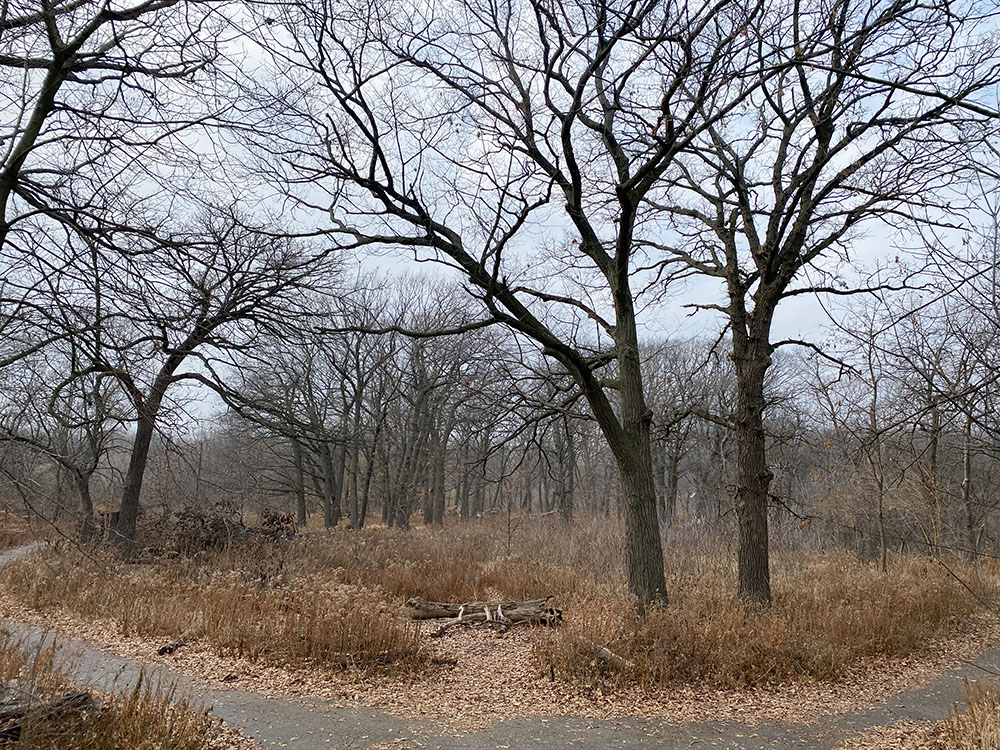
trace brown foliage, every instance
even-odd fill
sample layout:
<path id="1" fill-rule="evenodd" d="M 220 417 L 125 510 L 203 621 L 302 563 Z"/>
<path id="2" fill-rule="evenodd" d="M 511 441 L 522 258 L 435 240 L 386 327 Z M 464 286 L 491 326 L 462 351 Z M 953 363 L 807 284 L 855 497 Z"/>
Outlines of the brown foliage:
<path id="1" fill-rule="evenodd" d="M 773 610 L 766 612 L 748 610 L 735 598 L 730 576 L 708 575 L 675 584 L 670 605 L 639 617 L 623 596 L 591 596 L 565 602 L 568 625 L 535 648 L 542 668 L 564 678 L 605 685 L 636 683 L 648 687 L 676 684 L 698 684 L 729 688 L 776 683 L 795 678 L 838 679 L 848 670 L 875 659 L 908 655 L 926 649 L 933 640 L 958 630 L 963 617 L 973 610 L 976 602 L 933 562 L 920 559 L 897 560 L 886 575 L 845 552 L 797 556 L 779 555 L 775 566 Z M 629 663 L 624 669 L 614 669 L 593 659 L 594 643 L 606 646 Z"/>

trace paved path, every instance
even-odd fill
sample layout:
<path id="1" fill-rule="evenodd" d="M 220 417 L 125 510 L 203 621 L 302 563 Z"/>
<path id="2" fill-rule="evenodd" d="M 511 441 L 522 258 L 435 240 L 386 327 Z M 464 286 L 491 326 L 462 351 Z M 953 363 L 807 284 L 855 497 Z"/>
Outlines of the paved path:
<path id="1" fill-rule="evenodd" d="M 507 719 L 480 731 L 458 734 L 441 730 L 434 720 L 408 721 L 374 709 L 334 708 L 317 701 L 274 699 L 243 691 L 212 689 L 192 677 L 163 668 L 146 669 L 146 675 L 206 703 L 214 714 L 253 737 L 265 747 L 310 750 L 359 748 L 392 743 L 393 748 L 420 748 L 428 750 L 488 750 L 504 748 L 564 748 L 568 750 L 720 748 L 832 748 L 837 741 L 871 728 L 908 720 L 919 722 L 945 719 L 951 704 L 961 701 L 963 680 L 983 677 L 983 671 L 969 666 L 948 672 L 922 688 L 894 695 L 880 708 L 821 719 L 815 726 L 763 723 L 754 725 L 714 722 L 676 724 L 660 719 L 597 720 L 566 717 Z M 0 620 L 0 625 L 22 639 L 28 648 L 53 642 L 71 656 L 78 682 L 102 690 L 129 687 L 140 677 L 140 664 L 99 649 L 85 641 L 48 635 L 39 627 Z M 990 649 L 975 660 L 980 665 L 1000 672 L 1000 649 Z M 0 554 L 0 566 L 31 549 L 21 548 Z"/>

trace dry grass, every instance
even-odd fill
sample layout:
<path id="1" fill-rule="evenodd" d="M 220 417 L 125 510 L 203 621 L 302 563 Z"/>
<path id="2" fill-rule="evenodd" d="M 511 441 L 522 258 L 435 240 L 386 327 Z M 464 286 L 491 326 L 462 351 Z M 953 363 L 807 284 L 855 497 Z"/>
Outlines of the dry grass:
<path id="1" fill-rule="evenodd" d="M 426 659 L 417 627 L 386 613 L 382 602 L 368 591 L 334 584 L 304 588 L 281 585 L 280 567 L 284 552 L 280 544 L 243 552 L 233 552 L 187 560 L 166 560 L 151 564 L 126 564 L 107 553 L 81 551 L 64 545 L 45 549 L 15 562 L 0 571 L 0 583 L 22 603 L 35 609 L 65 609 L 84 618 L 112 621 L 124 636 L 134 635 L 167 640 L 201 638 L 214 646 L 220 654 L 256 659 L 282 665 L 329 664 L 364 668 L 392 665 L 401 669 L 418 666 Z"/>
<path id="2" fill-rule="evenodd" d="M 596 581 L 615 588 L 624 577 L 624 545 L 622 531 L 618 524 L 595 521 L 578 521 L 568 527 L 550 519 L 522 519 L 509 537 L 503 521 L 459 523 L 440 531 L 418 528 L 408 533 L 380 527 L 366 528 L 363 533 L 307 534 L 296 540 L 286 562 L 286 574 L 291 581 L 330 581 L 380 592 L 387 600 L 402 602 L 415 595 L 434 601 L 466 601 L 494 597 L 525 599 L 551 595 L 567 596 L 592 587 Z"/>
<path id="3" fill-rule="evenodd" d="M 925 649 L 932 641 L 957 631 L 976 603 L 942 570 L 926 560 L 899 560 L 884 577 L 877 569 L 844 553 L 791 561 L 779 556 L 774 569 L 774 608 L 766 614 L 747 610 L 732 595 L 732 578 L 713 575 L 674 584 L 670 606 L 650 612 L 644 619 L 634 613 L 624 596 L 573 598 L 566 606 L 573 615 L 561 631 L 553 634 L 536 649 L 543 668 L 569 679 L 606 685 L 624 682 L 643 685 L 700 684 L 728 688 L 777 683 L 796 678 L 836 679 L 865 662 L 884 657 L 906 656 Z M 606 666 L 594 657 L 594 644 L 603 645 L 628 662 L 624 669 Z"/>
<path id="4" fill-rule="evenodd" d="M 418 528 L 408 534 L 378 527 L 357 532 L 307 533 L 288 544 L 257 548 L 244 546 L 187 559 L 126 565 L 106 556 L 84 559 L 71 550 L 47 551 L 0 572 L 0 584 L 26 605 L 39 609 L 63 607 L 85 617 L 113 620 L 124 634 L 168 638 L 195 632 L 222 652 L 290 665 L 340 663 L 348 653 L 362 667 L 390 664 L 405 672 L 427 662 L 417 630 L 392 614 L 411 596 L 453 601 L 555 595 L 566 616 L 566 624 L 543 637 L 534 649 L 539 672 L 567 681 L 612 689 L 619 685 L 661 686 L 682 684 L 737 687 L 771 684 L 802 677 L 832 680 L 876 658 L 917 654 L 935 639 L 956 632 L 977 603 L 943 569 L 923 559 L 895 559 L 888 576 L 850 554 L 776 553 L 773 559 L 774 609 L 764 614 L 747 612 L 733 596 L 732 555 L 711 538 L 671 540 L 666 550 L 671 606 L 638 617 L 622 586 L 623 537 L 620 525 L 607 521 L 582 521 L 567 527 L 552 519 L 529 519 L 509 528 L 498 520 L 453 525 L 443 531 Z M 629 663 L 624 669 L 610 669 L 594 657 L 594 644 L 607 647 Z"/>
<path id="5" fill-rule="evenodd" d="M 209 750 L 219 747 L 217 724 L 172 691 L 157 689 L 141 681 L 130 690 L 121 695 L 99 696 L 99 707 L 85 712 L 25 723 L 18 739 L 5 745 L 13 750 L 119 750 L 126 747 L 135 750 Z M 79 689 L 68 680 L 52 649 L 26 650 L 6 634 L 0 633 L 0 684 L 12 686 L 42 702 Z"/>
<path id="6" fill-rule="evenodd" d="M 8 519 L 8 522 L 0 521 L 0 550 L 9 549 L 52 536 L 52 528 L 39 528 L 31 527 L 22 521 Z"/>
<path id="7" fill-rule="evenodd" d="M 976 683 L 971 685 L 967 680 L 965 687 L 966 714 L 953 709 L 950 716 L 943 729 L 942 738 L 943 746 L 955 750 L 994 750 L 1000 747 L 1000 688 L 995 684 Z"/>

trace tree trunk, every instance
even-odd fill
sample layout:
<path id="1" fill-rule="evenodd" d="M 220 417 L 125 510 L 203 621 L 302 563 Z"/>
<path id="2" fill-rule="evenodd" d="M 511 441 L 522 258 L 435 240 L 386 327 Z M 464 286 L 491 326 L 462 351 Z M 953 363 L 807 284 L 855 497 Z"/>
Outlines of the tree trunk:
<path id="1" fill-rule="evenodd" d="M 971 433 L 972 419 L 971 415 L 966 418 L 962 432 L 963 474 L 963 480 L 961 486 L 962 497 L 966 520 L 966 531 L 967 559 L 974 561 L 977 556 L 978 541 L 976 535 L 976 522 L 972 499 L 972 466 Z"/>
<path id="2" fill-rule="evenodd" d="M 324 505 L 324 527 L 328 528 L 336 526 L 339 522 L 341 514 L 341 496 L 343 488 L 344 460 L 344 445 L 339 445 L 335 450 L 331 450 L 330 443 L 326 441 L 321 448 L 321 456 L 323 475 Z"/>
<path id="3" fill-rule="evenodd" d="M 921 471 L 927 502 L 931 517 L 931 523 L 930 544 L 936 548 L 941 543 L 941 507 L 939 487 L 939 441 L 941 430 L 941 419 L 940 406 L 936 403 L 934 394 L 929 385 L 927 397 L 931 405 L 931 422 L 929 438 Z"/>
<path id="4" fill-rule="evenodd" d="M 669 526 L 673 521 L 676 511 L 679 483 L 680 450 L 672 447 L 667 457 L 666 466 L 667 471 L 666 494 L 664 506 L 664 522 Z"/>
<path id="5" fill-rule="evenodd" d="M 294 471 L 295 491 L 297 523 L 300 527 L 304 527 L 307 522 L 307 515 L 303 459 L 301 446 L 297 440 L 292 440 L 292 448 Z"/>
<path id="6" fill-rule="evenodd" d="M 620 420 L 616 419 L 602 393 L 587 395 L 596 419 L 615 457 L 623 489 L 627 575 L 630 593 L 637 597 L 640 610 L 651 604 L 666 604 L 668 600 L 653 470 L 650 432 L 653 415 L 645 403 L 642 375 L 632 298 L 625 281 L 621 280 L 615 294 L 617 322 L 615 342 L 618 352 L 620 408 Z"/>
<path id="7" fill-rule="evenodd" d="M 657 515 L 654 483 L 651 463 L 639 460 L 619 465 L 623 488 L 625 506 L 624 510 L 627 566 L 629 591 L 637 597 L 641 607 L 654 603 L 667 604 L 667 595 L 662 548 Z M 647 433 L 646 452 L 648 457 L 648 437 Z"/>
<path id="8" fill-rule="evenodd" d="M 572 519 L 574 500 L 576 461 L 575 449 L 572 432 L 568 420 L 563 418 L 555 430 L 557 457 L 557 465 L 559 469 L 558 486 L 558 507 L 560 518 L 567 522 Z"/>
<path id="9" fill-rule="evenodd" d="M 57 463 L 55 467 L 55 506 L 52 521 L 54 525 L 59 522 L 64 509 L 63 488 L 63 465 Z"/>
<path id="10" fill-rule="evenodd" d="M 766 372 L 771 363 L 770 346 L 765 335 L 751 336 L 734 336 L 734 356 L 737 378 L 737 405 L 735 419 L 735 434 L 737 446 L 736 507 L 739 531 L 738 538 L 738 589 L 740 598 L 747 603 L 760 608 L 769 608 L 772 600 L 769 567 L 769 550 L 767 505 L 770 485 L 773 477 L 767 463 L 763 413 L 765 406 L 764 385 Z"/>
<path id="11" fill-rule="evenodd" d="M 470 508 L 470 473 L 468 463 L 468 450 L 467 445 L 463 443 L 460 449 L 459 458 L 459 469 L 461 473 L 458 488 L 458 500 L 460 520 L 465 521 L 469 520 Z"/>
<path id="12" fill-rule="evenodd" d="M 353 400 L 352 433 L 353 437 L 347 469 L 349 482 L 348 506 L 349 518 L 349 528 L 354 529 L 359 528 L 360 499 L 359 495 L 360 489 L 360 456 L 362 440 L 362 407 L 363 395 L 361 383 L 363 372 L 357 371 L 358 378 Z"/>
<path id="13" fill-rule="evenodd" d="M 445 467 L 447 456 L 448 430 L 443 436 L 438 436 L 437 442 L 432 460 L 432 523 L 439 527 L 443 527 L 446 504 Z"/>
<path id="14" fill-rule="evenodd" d="M 360 504 L 360 478 L 359 474 L 360 468 L 360 447 L 358 434 L 356 433 L 355 441 L 351 449 L 350 460 L 348 468 L 349 492 L 348 496 L 349 508 L 349 527 L 352 529 L 360 528 L 359 522 Z"/>
<path id="15" fill-rule="evenodd" d="M 136 541 L 136 530 L 142 486 L 152 438 L 155 430 L 159 407 L 159 398 L 154 398 L 140 410 L 136 434 L 132 447 L 123 489 L 118 521 L 112 529 L 115 540 L 129 548 L 133 547 Z"/>
<path id="16" fill-rule="evenodd" d="M 666 449 L 664 441 L 654 441 L 651 446 L 653 464 L 654 486 L 657 498 L 658 514 L 661 522 L 664 522 L 666 518 L 666 497 L 667 493 L 666 480 Z"/>
<path id="17" fill-rule="evenodd" d="M 436 479 L 435 465 L 436 461 L 436 435 L 432 434 L 430 440 L 430 451 L 426 450 L 421 462 L 424 468 L 422 473 L 425 478 L 422 508 L 423 514 L 423 526 L 429 526 L 434 523 L 434 509 L 436 489 L 435 483 Z"/>
<path id="18" fill-rule="evenodd" d="M 85 544 L 91 541 L 94 535 L 95 530 L 94 517 L 94 509 L 90 489 L 89 477 L 84 476 L 81 472 L 74 472 L 74 481 L 76 485 L 79 497 L 81 513 L 80 532 L 80 537 L 81 543 Z"/>
<path id="19" fill-rule="evenodd" d="M 358 529 L 363 528 L 366 521 L 369 503 L 370 493 L 373 477 L 376 457 L 378 452 L 378 443 L 381 430 L 381 422 L 379 422 L 376 427 L 372 440 L 372 446 L 370 451 L 366 455 L 365 477 L 360 500 L 359 519 Z"/>

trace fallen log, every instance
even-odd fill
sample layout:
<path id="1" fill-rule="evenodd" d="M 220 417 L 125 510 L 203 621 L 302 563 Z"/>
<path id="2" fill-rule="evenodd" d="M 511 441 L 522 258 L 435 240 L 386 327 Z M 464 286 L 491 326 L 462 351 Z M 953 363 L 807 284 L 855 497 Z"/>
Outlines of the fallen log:
<path id="1" fill-rule="evenodd" d="M 431 637 L 441 637 L 450 629 L 458 625 L 464 626 L 481 623 L 505 633 L 511 626 L 523 623 L 533 623 L 555 625 L 562 621 L 561 611 L 544 606 L 553 597 L 549 596 L 542 599 L 525 601 L 455 603 L 429 602 L 418 597 L 411 599 L 406 603 L 411 619 L 436 619 L 451 618 L 431 633 Z"/>
<path id="2" fill-rule="evenodd" d="M 466 619 L 480 616 L 482 621 L 486 619 L 486 612 L 496 613 L 499 609 L 503 615 L 509 618 L 543 617 L 547 614 L 545 605 L 553 596 L 547 596 L 541 599 L 524 601 L 505 601 L 454 603 L 432 602 L 415 596 L 406 602 L 409 617 L 414 620 L 457 618 L 461 612 Z"/>
<path id="3" fill-rule="evenodd" d="M 13 705 L 9 704 L 0 707 L 0 742 L 14 742 L 18 740 L 25 725 L 49 721 L 69 715 L 82 713 L 88 710 L 95 710 L 101 708 L 88 691 L 67 694 L 49 702 L 36 702 Z"/>
<path id="4" fill-rule="evenodd" d="M 590 650 L 589 654 L 595 661 L 603 666 L 611 668 L 620 671 L 632 666 L 632 662 L 616 654 L 606 647 L 598 644 L 590 644 Z"/>

